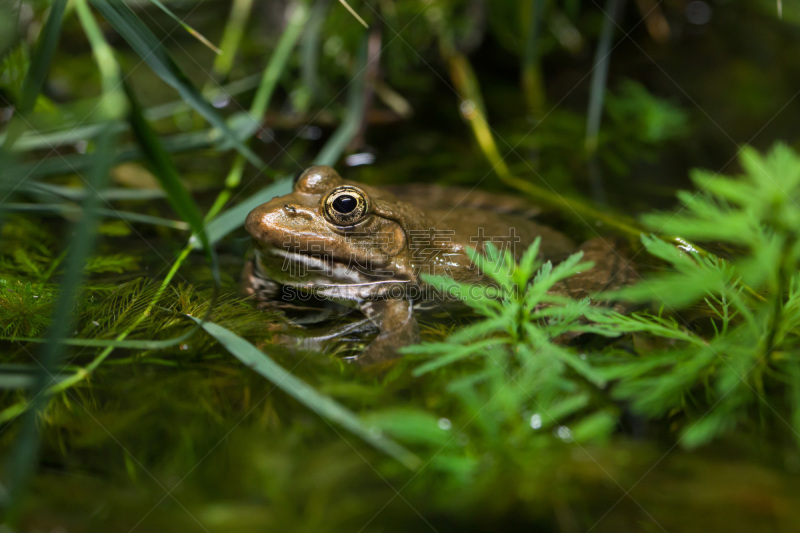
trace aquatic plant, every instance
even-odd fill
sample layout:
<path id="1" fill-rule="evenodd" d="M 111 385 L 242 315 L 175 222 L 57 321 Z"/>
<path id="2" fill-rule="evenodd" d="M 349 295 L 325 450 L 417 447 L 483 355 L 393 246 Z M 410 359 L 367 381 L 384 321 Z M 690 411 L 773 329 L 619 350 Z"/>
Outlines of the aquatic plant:
<path id="1" fill-rule="evenodd" d="M 424 355 L 433 359 L 415 370 L 416 376 L 473 357 L 484 362 L 464 377 L 453 381 L 448 390 L 471 401 L 472 411 L 487 425 L 513 419 L 518 427 L 526 425 L 521 414 L 534 409 L 540 423 L 562 424 L 573 411 L 563 413 L 564 418 L 547 416 L 550 411 L 562 413 L 557 402 L 566 402 L 577 410 L 588 405 L 591 392 L 621 401 L 610 413 L 602 402 L 589 410 L 594 431 L 585 436 L 607 436 L 615 426 L 615 418 L 626 405 L 649 419 L 680 419 L 678 442 L 687 447 L 700 445 L 740 424 L 749 424 L 754 419 L 771 420 L 770 427 L 785 425 L 789 436 L 798 434 L 797 349 L 799 329 L 797 264 L 800 259 L 800 242 L 796 230 L 800 216 L 800 156 L 780 143 L 764 156 L 750 148 L 743 149 L 740 160 L 745 174 L 733 178 L 699 170 L 692 174 L 698 191 L 680 193 L 681 207 L 674 212 L 645 215 L 644 222 L 661 233 L 683 236 L 669 240 L 654 235 L 642 237 L 643 248 L 670 269 L 647 274 L 639 282 L 604 296 L 652 306 L 659 312 L 638 311 L 626 316 L 608 308 L 547 293 L 560 280 L 585 268 L 577 254 L 555 267 L 546 265 L 536 272 L 535 245 L 519 263 L 490 247 L 486 257 L 474 256 L 500 287 L 500 300 L 471 297 L 467 287 L 442 277 L 428 281 L 459 296 L 484 319 L 454 332 L 441 343 L 426 343 L 407 349 L 407 353 Z M 552 341 L 576 331 L 611 336 L 630 334 L 649 337 L 642 352 L 629 345 L 573 349 Z M 728 260 L 698 249 L 691 242 L 708 244 L 718 248 L 727 243 L 734 251 Z M 496 403 L 509 409 L 503 416 L 482 406 Z"/>
<path id="2" fill-rule="evenodd" d="M 749 146 L 742 149 L 739 160 L 744 174 L 733 177 L 697 170 L 691 175 L 698 191 L 679 193 L 680 207 L 673 212 L 650 214 L 643 218 L 649 227 L 661 233 L 729 249 L 731 256 L 726 260 L 699 252 L 679 238 L 669 244 L 653 236 L 642 238 L 646 250 L 669 265 L 671 272 L 646 277 L 645 281 L 618 293 L 634 302 L 649 302 L 669 315 L 681 317 L 663 325 L 673 330 L 685 330 L 687 338 L 677 345 L 654 350 L 638 358 L 619 357 L 609 374 L 621 382 L 615 389 L 616 397 L 630 401 L 636 410 L 650 417 L 661 417 L 683 409 L 690 415 L 681 442 L 690 446 L 701 444 L 730 429 L 760 418 L 797 436 L 800 420 L 797 344 L 799 330 L 797 265 L 800 260 L 800 242 L 797 231 L 800 214 L 800 156 L 784 144 L 778 144 L 763 156 Z M 619 327 L 635 326 L 636 316 L 618 323 Z"/>
<path id="3" fill-rule="evenodd" d="M 448 391 L 456 395 L 491 440 L 503 437 L 515 441 L 530 433 L 530 429 L 546 429 L 570 419 L 576 422 L 573 428 L 559 427 L 563 440 L 588 440 L 606 435 L 615 422 L 613 410 L 593 409 L 588 414 L 584 411 L 606 384 L 605 378 L 590 364 L 588 355 L 567 347 L 567 338 L 576 334 L 614 335 L 613 329 L 587 323 L 585 318 L 592 304 L 589 298 L 575 300 L 557 291 L 560 282 L 591 267 L 591 263 L 581 262 L 582 253 L 577 252 L 555 266 L 538 260 L 539 244 L 537 239 L 516 264 L 509 250 L 499 250 L 488 242 L 485 256 L 472 250 L 471 259 L 498 284 L 476 292 L 474 287 L 445 277 L 425 276 L 426 281 L 440 290 L 458 297 L 483 319 L 456 330 L 441 342 L 425 343 L 404 349 L 405 354 L 422 355 L 432 359 L 414 369 L 414 375 L 421 376 L 438 369 L 464 361 L 473 370 L 449 379 Z"/>

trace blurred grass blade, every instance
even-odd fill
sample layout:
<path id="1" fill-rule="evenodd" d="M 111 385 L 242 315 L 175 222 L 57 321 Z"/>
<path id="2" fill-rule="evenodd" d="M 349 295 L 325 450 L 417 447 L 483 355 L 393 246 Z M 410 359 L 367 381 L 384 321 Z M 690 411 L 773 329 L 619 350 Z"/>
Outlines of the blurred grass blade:
<path id="1" fill-rule="evenodd" d="M 54 0 L 51 6 L 50 13 L 37 41 L 33 55 L 21 89 L 20 100 L 16 113 L 24 116 L 32 110 L 46 78 L 60 37 L 62 22 L 67 0 Z M 12 122 L 3 144 L 4 149 L 10 149 L 24 129 L 21 121 L 17 119 Z"/>
<path id="2" fill-rule="evenodd" d="M 115 218 L 130 222 L 135 222 L 160 226 L 181 230 L 190 230 L 189 225 L 185 222 L 133 212 L 115 210 L 115 209 L 98 208 L 97 213 L 102 216 L 111 218 Z M 35 213 L 65 215 L 77 215 L 82 213 L 82 209 L 77 206 L 66 203 L 57 204 L 37 203 L 2 203 L 2 212 L 19 213 Z"/>
<path id="3" fill-rule="evenodd" d="M 365 20 L 352 8 L 346 0 L 339 0 L 340 4 L 345 7 L 345 8 L 364 28 L 369 29 L 369 27 Z"/>
<path id="4" fill-rule="evenodd" d="M 315 165 L 334 165 L 358 131 L 365 111 L 364 100 L 364 85 L 367 66 L 368 35 L 365 34 L 358 50 L 355 74 L 349 85 L 348 94 L 347 117 L 326 143 L 314 161 Z"/>
<path id="5" fill-rule="evenodd" d="M 244 35 L 246 25 L 249 19 L 254 0 L 233 0 L 228 20 L 222 37 L 220 46 L 221 52 L 215 59 L 212 69 L 213 72 L 218 79 L 227 79 Z"/>
<path id="6" fill-rule="evenodd" d="M 286 69 L 290 56 L 296 45 L 309 16 L 309 11 L 303 4 L 297 3 L 290 17 L 287 25 L 263 72 L 260 84 L 252 102 L 249 113 L 243 117 L 246 124 L 245 128 L 255 131 L 261 128 L 262 121 L 267 110 L 273 93 L 279 79 Z M 245 166 L 243 158 L 239 155 L 235 160 L 225 180 L 226 189 L 219 195 L 207 214 L 207 219 L 211 219 L 216 216 L 229 200 L 233 189 L 239 185 Z"/>
<path id="7" fill-rule="evenodd" d="M 71 144 L 94 137 L 99 129 L 105 127 L 105 123 L 84 125 L 79 120 L 65 120 L 57 130 L 25 132 L 13 147 L 18 151 L 41 149 L 48 149 L 65 144 Z M 182 99 L 151 107 L 144 112 L 146 119 L 153 121 L 169 117 L 173 117 L 192 108 Z M 230 96 L 238 95 L 257 87 L 262 76 L 258 74 L 254 74 L 227 84 L 219 90 Z M 205 147 L 223 135 L 217 130 L 207 130 L 199 132 L 190 132 L 172 136 L 176 138 L 180 136 L 196 135 L 198 134 L 207 140 Z M 119 131 L 127 131 L 127 124 L 121 120 L 118 124 Z M 204 146 L 196 146 L 200 148 Z"/>
<path id="8" fill-rule="evenodd" d="M 157 137 L 150 127 L 143 115 L 142 110 L 134 94 L 127 83 L 122 83 L 130 105 L 129 118 L 132 130 L 138 141 L 151 168 L 167 196 L 168 201 L 179 215 L 190 227 L 204 249 L 207 258 L 212 268 L 212 272 L 216 285 L 220 286 L 220 275 L 216 255 L 208 240 L 201 212 L 180 179 L 177 171 Z"/>
<path id="9" fill-rule="evenodd" d="M 585 147 L 589 155 L 589 172 L 594 200 L 600 203 L 604 203 L 605 194 L 603 188 L 602 179 L 595 156 L 598 145 L 598 139 L 611 55 L 616 15 L 619 8 L 620 0 L 606 0 L 603 23 L 595 57 L 590 85 L 589 104 L 587 112 Z"/>
<path id="10" fill-rule="evenodd" d="M 164 198 L 164 193 L 161 189 L 153 188 L 132 189 L 128 188 L 119 187 L 106 189 L 101 196 L 102 201 L 110 201 L 125 200 L 129 201 L 142 200 L 148 200 Z M 34 182 L 28 186 L 29 190 L 53 197 L 72 200 L 83 200 L 90 192 L 86 188 L 58 185 L 47 183 L 38 183 Z"/>
<path id="11" fill-rule="evenodd" d="M 98 209 L 98 213 L 108 218 L 116 218 L 128 222 L 152 225 L 166 227 L 183 231 L 191 230 L 189 224 L 183 221 L 164 218 L 135 212 L 121 211 L 114 209 L 104 209 Z"/>
<path id="12" fill-rule="evenodd" d="M 4 168 L 5 173 L 2 177 L 10 181 L 14 178 L 19 179 L 26 176 L 33 177 L 67 174 L 84 171 L 89 167 L 86 158 L 81 154 L 60 155 L 60 156 Z M 214 145 L 220 136 L 217 129 L 207 129 L 209 130 L 193 131 L 172 135 L 161 139 L 161 144 L 166 152 L 182 152 L 198 150 Z M 117 152 L 114 162 L 119 163 L 141 159 L 143 153 L 137 146 L 129 145 Z M 262 172 L 269 173 L 267 169 Z"/>
<path id="13" fill-rule="evenodd" d="M 263 162 L 251 151 L 190 82 L 188 78 L 172 59 L 155 36 L 124 3 L 105 0 L 90 0 L 94 6 L 162 80 L 177 90 L 183 99 L 196 111 L 224 134 L 247 160 L 259 167 L 265 166 Z"/>
<path id="14" fill-rule="evenodd" d="M 236 229 L 241 228 L 248 213 L 253 209 L 277 196 L 288 194 L 292 189 L 292 179 L 288 177 L 276 181 L 238 204 L 222 213 L 211 221 L 207 226 L 207 233 L 210 243 L 214 244 Z"/>
<path id="15" fill-rule="evenodd" d="M 3 515 L 12 522 L 18 509 L 19 499 L 24 492 L 38 456 L 39 442 L 36 420 L 42 410 L 46 406 L 49 396 L 46 391 L 53 383 L 55 367 L 63 353 L 64 345 L 63 340 L 70 330 L 77 297 L 83 284 L 85 263 L 94 246 L 98 216 L 99 193 L 87 197 L 84 202 L 83 215 L 76 225 L 74 230 L 65 264 L 65 274 L 60 283 L 60 291 L 55 305 L 52 324 L 46 335 L 39 359 L 40 371 L 30 391 L 31 399 L 27 405 L 28 409 L 8 460 L 4 474 L 9 493 L 3 503 Z M 88 178 L 88 186 L 97 193 L 105 189 L 116 144 L 116 136 L 110 132 L 99 136 L 92 158 L 94 163 Z"/>
<path id="16" fill-rule="evenodd" d="M 61 340 L 62 345 L 73 346 L 122 349 L 145 350 L 157 350 L 171 347 L 187 340 L 195 333 L 197 328 L 192 328 L 190 331 L 177 337 L 165 340 L 150 340 L 146 339 L 136 340 L 103 339 L 81 338 L 65 338 Z M 22 342 L 27 342 L 41 344 L 48 343 L 47 339 L 26 337 L 0 337 L 1 341 Z"/>
<path id="17" fill-rule="evenodd" d="M 462 116 L 466 119 L 481 150 L 492 166 L 493 171 L 504 181 L 514 180 L 505 160 L 508 154 L 502 156 L 495 140 L 491 127 L 489 126 L 479 82 L 474 70 L 467 57 L 456 49 L 455 45 L 442 37 L 441 47 L 443 55 L 448 64 L 451 79 L 462 100 L 460 105 Z"/>
<path id="18" fill-rule="evenodd" d="M 367 47 L 366 36 L 359 50 L 358 61 L 356 68 L 356 73 L 348 89 L 348 100 L 347 117 L 326 143 L 314 161 L 314 164 L 327 165 L 334 165 L 357 132 L 364 113 L 363 98 L 363 80 L 366 69 Z M 211 220 L 207 226 L 210 243 L 215 243 L 236 229 L 241 228 L 248 213 L 257 206 L 277 196 L 291 192 L 292 183 L 290 178 L 284 178 L 273 183 Z"/>
<path id="19" fill-rule="evenodd" d="M 301 77 L 303 81 L 303 90 L 307 92 L 306 106 L 310 106 L 318 96 L 320 90 L 319 71 L 319 55 L 321 44 L 322 30 L 326 15 L 331 0 L 316 0 L 312 9 L 307 29 L 300 44 L 301 54 Z"/>
<path id="20" fill-rule="evenodd" d="M 322 394 L 286 370 L 249 342 L 223 327 L 211 322 L 203 322 L 202 327 L 217 340 L 234 356 L 244 364 L 260 374 L 282 390 L 327 420 L 341 426 L 381 451 L 394 458 L 410 469 L 415 470 L 420 466 L 421 462 L 419 458 L 408 450 L 379 433 L 375 433 L 361 421 L 359 417 L 327 396 Z"/>
<path id="21" fill-rule="evenodd" d="M 619 0 L 606 0 L 603 23 L 595 56 L 593 70 L 590 85 L 589 105 L 587 113 L 586 138 L 586 148 L 590 153 L 595 151 L 597 147 L 598 136 L 602 115 L 602 110 L 606 88 L 615 21 L 615 14 L 618 8 Z"/>
<path id="22" fill-rule="evenodd" d="M 539 118 L 544 114 L 545 98 L 545 92 L 541 75 L 540 46 L 542 22 L 546 4 L 546 0 L 529 0 L 527 7 L 530 11 L 523 53 L 522 72 L 522 85 L 526 102 L 533 117 Z"/>
<path id="23" fill-rule="evenodd" d="M 10 0 L 0 1 L 0 59 L 4 59 L 18 39 L 19 31 L 18 29 L 19 13 L 21 2 L 15 2 Z"/>
<path id="24" fill-rule="evenodd" d="M 29 68 L 23 83 L 20 102 L 17 112 L 25 114 L 32 110 L 46 78 L 59 40 L 64 12 L 67 4 L 67 0 L 53 0 L 47 20 L 39 35 Z"/>
<path id="25" fill-rule="evenodd" d="M 115 151 L 117 138 L 110 126 L 125 109 L 124 101 L 119 101 L 118 87 L 119 77 L 118 66 L 93 17 L 85 0 L 75 0 L 75 7 L 89 42 L 101 76 L 103 91 L 102 97 L 104 116 L 109 126 L 107 131 L 101 131 L 91 156 L 92 164 L 86 184 L 95 194 L 87 196 L 83 203 L 83 215 L 75 225 L 70 241 L 65 262 L 65 273 L 59 284 L 59 292 L 55 303 L 52 323 L 47 331 L 38 361 L 40 369 L 29 392 L 31 400 L 24 404 L 26 411 L 3 474 L 9 491 L 1 496 L 2 514 L 6 526 L 13 525 L 20 510 L 20 499 L 24 494 L 37 461 L 40 445 L 37 418 L 49 401 L 48 391 L 54 383 L 54 370 L 64 351 L 64 340 L 71 328 L 76 307 L 76 302 L 85 278 L 84 267 L 96 241 L 100 193 L 106 188 Z"/>
<path id="26" fill-rule="evenodd" d="M 40 149 L 45 149 L 50 150 L 56 147 L 64 145 L 68 145 L 88 139 L 96 137 L 99 131 L 107 131 L 109 124 L 106 122 L 78 126 L 68 124 L 63 128 L 53 131 L 42 132 L 36 131 L 28 132 L 15 142 L 14 147 L 16 151 L 28 151 Z M 124 124 L 121 122 L 115 125 L 115 132 L 121 132 L 126 129 Z"/>
<path id="27" fill-rule="evenodd" d="M 290 56 L 296 45 L 309 16 L 309 8 L 297 2 L 285 29 L 263 73 L 260 85 L 253 99 L 250 110 L 252 117 L 260 123 L 266 112 L 273 93 L 279 79 L 286 67 Z"/>
<path id="28" fill-rule="evenodd" d="M 41 370 L 38 365 L 0 364 L 0 390 L 28 389 L 36 383 L 36 376 Z M 62 374 L 57 374 L 52 377 L 54 382 L 58 382 L 65 378 Z"/>
<path id="29" fill-rule="evenodd" d="M 148 0 L 155 5 L 176 22 L 186 31 L 200 42 L 211 50 L 216 54 L 221 54 L 221 50 L 218 48 L 199 32 L 179 18 L 179 17 L 166 6 L 158 0 Z"/>
<path id="30" fill-rule="evenodd" d="M 468 113 L 463 113 L 470 126 L 482 152 L 491 165 L 492 169 L 501 180 L 511 186 L 526 193 L 536 201 L 562 210 L 566 214 L 591 223 L 600 222 L 624 234 L 632 240 L 638 241 L 642 230 L 639 224 L 634 220 L 614 212 L 605 207 L 601 210 L 586 202 L 560 194 L 550 186 L 546 188 L 535 184 L 511 173 L 505 161 L 505 156 L 501 155 L 493 134 L 484 115 L 480 111 L 481 106 L 475 103 L 482 101 L 478 80 L 466 57 L 456 51 L 452 44 L 443 41 L 442 45 L 443 53 L 449 64 L 453 83 L 463 101 L 473 103 Z"/>

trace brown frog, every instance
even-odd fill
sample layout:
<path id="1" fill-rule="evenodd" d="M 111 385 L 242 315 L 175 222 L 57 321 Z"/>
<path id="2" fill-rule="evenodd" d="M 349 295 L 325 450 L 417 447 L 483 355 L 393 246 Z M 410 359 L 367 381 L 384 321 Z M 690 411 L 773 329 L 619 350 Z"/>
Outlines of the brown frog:
<path id="1" fill-rule="evenodd" d="M 273 199 L 249 212 L 245 226 L 254 241 L 255 253 L 243 272 L 243 287 L 262 307 L 277 299 L 282 287 L 357 307 L 379 332 L 360 357 L 363 361 L 372 362 L 390 358 L 398 348 L 419 341 L 419 333 L 413 305 L 441 297 L 421 279 L 421 274 L 443 274 L 466 283 L 482 283 L 488 281 L 465 253 L 468 246 L 482 251 L 486 242 L 511 250 L 517 258 L 540 236 L 540 256 L 545 260 L 559 261 L 576 250 L 575 244 L 561 232 L 531 220 L 534 210 L 517 198 L 432 185 L 411 185 L 400 187 L 375 187 L 344 180 L 329 166 L 314 166 L 299 174 L 290 194 Z M 612 246 L 599 238 L 582 245 L 586 258 L 597 264 L 591 276 L 573 281 L 573 286 L 564 289 L 579 295 L 603 288 L 625 268 Z"/>

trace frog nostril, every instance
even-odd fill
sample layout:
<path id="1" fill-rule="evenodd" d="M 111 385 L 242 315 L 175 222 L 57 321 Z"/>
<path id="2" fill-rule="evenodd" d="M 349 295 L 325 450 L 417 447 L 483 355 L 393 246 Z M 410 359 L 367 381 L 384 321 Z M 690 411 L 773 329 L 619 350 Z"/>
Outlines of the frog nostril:
<path id="1" fill-rule="evenodd" d="M 313 216 L 304 209 L 298 208 L 299 207 L 294 205 L 288 204 L 283 204 L 283 210 L 284 214 L 288 216 L 288 218 L 293 219 L 312 220 Z"/>

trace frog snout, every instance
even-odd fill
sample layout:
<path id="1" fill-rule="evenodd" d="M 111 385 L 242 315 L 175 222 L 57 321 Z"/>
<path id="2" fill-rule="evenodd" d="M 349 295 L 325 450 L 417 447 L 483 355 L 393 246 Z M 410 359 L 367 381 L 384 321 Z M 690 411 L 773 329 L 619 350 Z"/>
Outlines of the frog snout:
<path id="1" fill-rule="evenodd" d="M 274 213 L 272 210 L 265 209 L 264 206 L 259 206 L 251 211 L 248 215 L 245 222 L 245 229 L 252 237 L 258 241 L 263 241 L 268 240 L 270 236 L 274 231 L 276 227 Z"/>
<path id="2" fill-rule="evenodd" d="M 252 210 L 246 218 L 245 227 L 249 234 L 258 241 L 266 242 L 282 238 L 283 234 L 297 232 L 307 228 L 314 218 L 314 214 L 306 207 L 297 204 L 270 202 Z"/>

